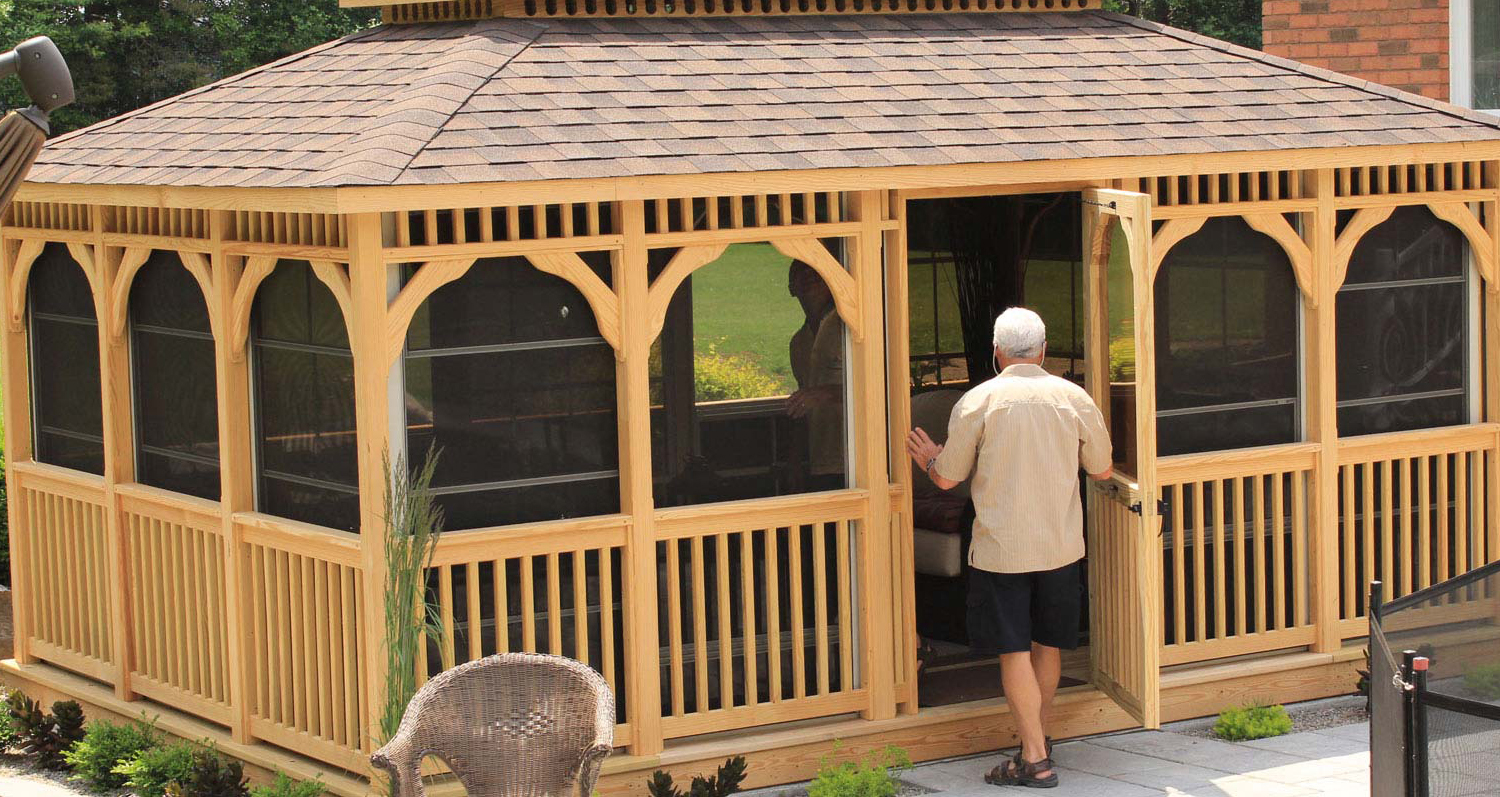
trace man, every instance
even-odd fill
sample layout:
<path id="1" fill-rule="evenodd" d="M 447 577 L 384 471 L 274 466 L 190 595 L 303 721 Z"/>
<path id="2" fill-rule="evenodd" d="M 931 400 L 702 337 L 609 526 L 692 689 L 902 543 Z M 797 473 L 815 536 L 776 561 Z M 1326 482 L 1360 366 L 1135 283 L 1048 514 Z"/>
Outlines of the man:
<path id="1" fill-rule="evenodd" d="M 810 265 L 794 259 L 789 266 L 788 289 L 804 310 L 805 321 L 789 342 L 790 363 L 799 388 L 787 400 L 787 414 L 794 419 L 807 418 L 809 490 L 831 490 L 845 488 L 844 423 L 844 325 L 836 310 L 831 292 L 822 278 Z"/>
<path id="2" fill-rule="evenodd" d="M 976 513 L 969 556 L 970 572 L 968 621 L 972 645 L 979 651 L 1000 653 L 1003 688 L 1016 721 L 1022 745 L 1015 758 L 993 769 L 984 779 L 996 785 L 1056 786 L 1045 729 L 1061 673 L 1060 649 L 1076 649 L 1081 607 L 1078 563 L 1084 554 L 1078 468 L 1098 481 L 1111 476 L 1111 448 L 1101 412 L 1082 388 L 1043 369 L 1046 336 L 1043 320 L 1031 310 L 1011 307 L 995 320 L 993 343 L 999 374 L 966 393 L 951 412 L 946 446 L 936 445 L 922 428 L 911 430 L 907 451 L 938 487 L 947 491 L 973 474 L 972 494 Z"/>

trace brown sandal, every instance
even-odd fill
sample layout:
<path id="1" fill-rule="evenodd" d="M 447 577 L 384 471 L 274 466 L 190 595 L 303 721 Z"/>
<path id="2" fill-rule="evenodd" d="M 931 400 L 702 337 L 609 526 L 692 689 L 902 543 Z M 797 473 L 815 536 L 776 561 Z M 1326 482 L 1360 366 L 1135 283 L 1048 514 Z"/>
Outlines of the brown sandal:
<path id="1" fill-rule="evenodd" d="M 993 769 L 985 777 L 986 783 L 999 786 L 1013 785 L 1034 788 L 1052 788 L 1058 786 L 1058 778 L 1056 772 L 1052 771 L 1045 777 L 1037 777 L 1037 773 L 1055 769 L 1050 757 L 1034 762 L 1028 763 L 1023 760 L 1022 754 L 1018 752 L 1015 757 L 1004 764 Z"/>

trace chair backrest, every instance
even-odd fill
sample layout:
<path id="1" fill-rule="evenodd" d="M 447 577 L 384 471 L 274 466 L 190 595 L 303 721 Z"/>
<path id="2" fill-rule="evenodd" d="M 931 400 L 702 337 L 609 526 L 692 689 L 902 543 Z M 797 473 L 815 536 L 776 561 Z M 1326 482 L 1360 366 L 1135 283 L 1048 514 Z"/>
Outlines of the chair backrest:
<path id="1" fill-rule="evenodd" d="M 420 689 L 409 704 L 397 735 L 401 748 L 419 764 L 423 756 L 434 755 L 443 759 L 473 797 L 559 797 L 576 792 L 580 765 L 591 748 L 611 745 L 615 720 L 614 697 L 601 676 L 589 666 L 565 657 L 507 652 L 457 666 L 434 677 Z M 583 787 L 592 789 L 592 780 Z"/>
<path id="2" fill-rule="evenodd" d="M 964 394 L 962 390 L 940 389 L 914 394 L 910 401 L 912 427 L 921 427 L 936 443 L 946 444 L 949 419 L 954 406 Z M 933 492 L 937 490 L 918 463 L 913 463 L 913 489 L 917 492 Z M 949 492 L 964 498 L 969 498 L 969 482 L 965 480 Z"/>

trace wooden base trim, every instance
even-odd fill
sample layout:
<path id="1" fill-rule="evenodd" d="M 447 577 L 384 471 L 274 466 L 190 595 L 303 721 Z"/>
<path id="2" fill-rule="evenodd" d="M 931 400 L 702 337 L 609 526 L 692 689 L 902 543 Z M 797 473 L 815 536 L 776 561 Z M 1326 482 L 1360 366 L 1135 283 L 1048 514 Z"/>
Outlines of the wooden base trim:
<path id="1" fill-rule="evenodd" d="M 1306 646 L 1314 643 L 1316 636 L 1316 626 L 1309 625 L 1282 630 L 1242 635 L 1220 639 L 1169 645 L 1163 648 L 1161 660 L 1162 666 L 1174 665 Z"/>
<path id="2" fill-rule="evenodd" d="M 231 724 L 233 711 L 229 706 L 204 699 L 200 696 L 176 687 L 150 678 L 138 672 L 131 672 L 131 688 L 139 695 L 174 707 L 186 713 L 226 726 Z"/>
<path id="3" fill-rule="evenodd" d="M 113 683 L 119 670 L 111 664 L 73 651 L 44 640 L 33 638 L 28 644 L 33 655 L 40 659 L 44 659 L 58 666 L 97 680 Z"/>

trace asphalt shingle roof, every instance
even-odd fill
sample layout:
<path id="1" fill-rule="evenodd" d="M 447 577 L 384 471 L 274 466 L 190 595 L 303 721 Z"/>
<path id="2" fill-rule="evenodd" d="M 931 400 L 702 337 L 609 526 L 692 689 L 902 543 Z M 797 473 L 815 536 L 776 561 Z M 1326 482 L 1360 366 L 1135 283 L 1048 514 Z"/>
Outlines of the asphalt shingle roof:
<path id="1" fill-rule="evenodd" d="M 918 166 L 1500 139 L 1499 119 L 1132 18 L 1100 12 L 592 19 L 503 19 L 418 25 L 389 25 L 359 33 L 54 140 L 47 145 L 30 177 L 33 182 L 265 187 L 441 184 L 870 166 Z"/>

